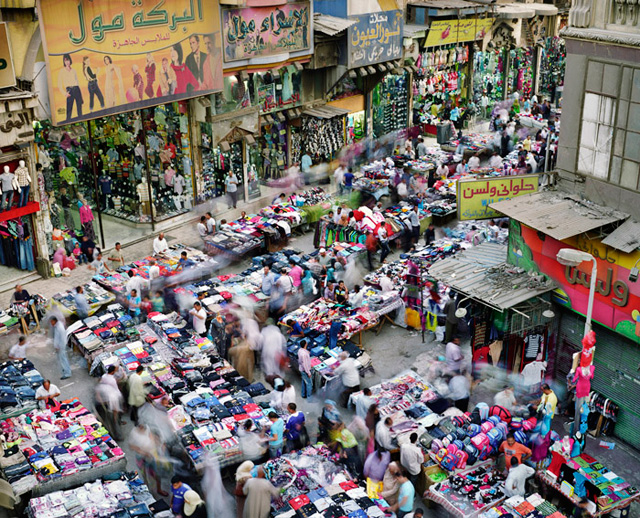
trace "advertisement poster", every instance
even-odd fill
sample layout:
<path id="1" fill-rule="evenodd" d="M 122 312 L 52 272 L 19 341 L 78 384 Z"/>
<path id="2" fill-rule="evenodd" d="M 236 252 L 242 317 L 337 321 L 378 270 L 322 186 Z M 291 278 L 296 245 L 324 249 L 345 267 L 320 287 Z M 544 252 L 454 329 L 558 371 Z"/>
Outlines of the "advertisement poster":
<path id="1" fill-rule="evenodd" d="M 313 37 L 311 31 L 311 12 L 310 1 L 292 3 L 274 7 L 231 8 L 222 8 L 222 25 L 225 63 L 286 53 L 298 53 L 306 51 L 310 54 Z"/>
<path id="2" fill-rule="evenodd" d="M 222 57 L 218 11 L 216 2 L 201 0 L 134 0 L 129 1 L 103 0 L 38 0 L 40 28 L 47 62 L 52 121 L 56 125 L 85 120 L 213 93 L 222 90 Z"/>
<path id="3" fill-rule="evenodd" d="M 458 219 L 463 220 L 485 219 L 497 217 L 501 217 L 501 214 L 490 208 L 490 204 L 526 194 L 538 192 L 538 175 L 525 175 L 521 176 L 502 177 L 466 180 L 462 179 L 458 182 L 457 193 Z"/>
<path id="4" fill-rule="evenodd" d="M 402 11 L 394 10 L 349 17 L 356 23 L 348 29 L 348 60 L 350 68 L 375 64 L 402 58 L 403 49 L 402 45 L 404 21 Z"/>
<path id="5" fill-rule="evenodd" d="M 471 18 L 472 19 L 450 20 L 436 20 L 431 23 L 425 46 L 427 47 L 473 41 L 481 39 L 488 33 L 492 26 L 493 22 L 492 18 L 479 19 Z"/>
<path id="6" fill-rule="evenodd" d="M 554 302 L 565 306 L 583 315 L 587 313 L 590 286 L 592 262 L 584 262 L 577 268 L 560 264 L 557 260 L 559 249 L 568 247 L 578 249 L 590 254 L 597 259 L 597 277 L 593 311 L 593 320 L 640 344 L 640 282 L 630 281 L 630 272 L 640 259 L 640 252 L 624 253 L 603 244 L 600 238 L 589 238 L 579 235 L 561 242 L 512 219 L 510 225 L 508 262 L 527 270 L 544 273 L 562 286 L 552 294 Z"/>
<path id="7" fill-rule="evenodd" d="M 0 88 L 15 86 L 16 82 L 15 72 L 14 70 L 8 33 L 6 23 L 0 23 Z"/>

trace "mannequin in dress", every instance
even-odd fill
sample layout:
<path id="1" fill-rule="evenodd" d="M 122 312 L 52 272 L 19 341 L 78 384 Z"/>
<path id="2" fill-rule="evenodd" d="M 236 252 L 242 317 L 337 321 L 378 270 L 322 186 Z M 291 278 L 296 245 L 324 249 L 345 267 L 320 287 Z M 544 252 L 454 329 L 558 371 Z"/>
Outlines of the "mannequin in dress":
<path id="1" fill-rule="evenodd" d="M 24 160 L 19 160 L 19 166 L 15 172 L 15 176 L 19 186 L 20 197 L 19 200 L 18 207 L 23 207 L 27 204 L 31 181 L 32 181 Z"/>
<path id="2" fill-rule="evenodd" d="M 137 185 L 136 190 L 138 198 L 140 203 L 141 213 L 147 215 L 151 215 L 151 204 L 149 196 L 149 187 L 146 180 L 146 177 L 143 176 L 140 183 Z M 153 197 L 153 191 L 152 194 Z"/>
<path id="3" fill-rule="evenodd" d="M 20 191 L 20 187 L 14 174 L 10 170 L 9 166 L 5 165 L 4 167 L 4 171 L 0 176 L 0 191 L 2 195 L 0 203 L 0 212 L 11 209 L 13 202 L 13 195 L 15 190 Z"/>

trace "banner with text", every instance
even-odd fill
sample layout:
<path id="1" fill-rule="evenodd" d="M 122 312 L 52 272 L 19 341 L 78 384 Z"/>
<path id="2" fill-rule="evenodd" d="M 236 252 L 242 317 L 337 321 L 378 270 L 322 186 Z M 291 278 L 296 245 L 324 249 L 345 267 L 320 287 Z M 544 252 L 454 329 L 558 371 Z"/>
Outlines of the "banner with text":
<path id="1" fill-rule="evenodd" d="M 310 53 L 313 38 L 311 28 L 311 2 L 306 1 L 271 7 L 233 8 L 222 8 L 222 25 L 225 63 L 287 53 L 300 55 Z"/>
<path id="2" fill-rule="evenodd" d="M 478 19 L 473 17 L 469 19 L 453 20 L 436 20 L 431 23 L 425 46 L 427 47 L 465 42 L 475 41 L 483 38 L 489 31 L 492 26 L 493 18 Z"/>
<path id="3" fill-rule="evenodd" d="M 47 64 L 52 120 L 55 125 L 90 119 L 209 94 L 222 90 L 223 83 L 219 12 L 217 2 L 209 0 L 99 0 L 38 0 L 38 8 L 40 25 Z"/>
<path id="4" fill-rule="evenodd" d="M 458 219 L 463 220 L 485 219 L 503 216 L 489 207 L 490 204 L 526 194 L 537 192 L 538 188 L 538 175 L 525 175 L 521 176 L 501 177 L 477 179 L 459 179 L 457 186 L 457 197 Z"/>
<path id="5" fill-rule="evenodd" d="M 16 80 L 12 58 L 12 55 L 6 23 L 0 23 L 0 88 L 10 87 L 16 85 Z"/>
<path id="6" fill-rule="evenodd" d="M 398 10 L 352 16 L 348 19 L 357 22 L 349 28 L 348 37 L 348 67 L 352 68 L 370 65 L 402 58 L 403 18 L 402 11 Z"/>

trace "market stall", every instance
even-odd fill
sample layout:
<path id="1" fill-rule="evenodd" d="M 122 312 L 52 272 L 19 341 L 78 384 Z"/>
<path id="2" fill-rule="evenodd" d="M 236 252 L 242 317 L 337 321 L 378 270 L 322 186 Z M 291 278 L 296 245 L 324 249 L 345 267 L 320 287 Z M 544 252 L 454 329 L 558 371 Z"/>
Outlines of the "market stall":
<path id="1" fill-rule="evenodd" d="M 555 505 L 545 499 L 537 493 L 525 497 L 515 496 L 507 499 L 498 506 L 495 506 L 482 513 L 479 518 L 499 518 L 508 516 L 519 516 L 523 518 L 532 517 L 540 517 L 567 518 Z"/>
<path id="2" fill-rule="evenodd" d="M 77 398 L 61 401 L 57 408 L 34 410 L 28 413 L 6 419 L 0 422 L 0 428 L 8 440 L 7 445 L 12 447 L 5 451 L 2 467 L 2 476 L 10 483 L 15 495 L 22 495 L 30 491 L 37 496 L 79 485 L 91 481 L 108 473 L 125 469 L 126 463 L 124 452 L 111 437 L 106 429 L 91 412 L 83 406 Z"/>
<path id="3" fill-rule="evenodd" d="M 82 285 L 84 294 L 89 305 L 89 314 L 93 314 L 99 310 L 105 305 L 109 304 L 115 301 L 115 295 L 109 292 L 94 282 L 92 281 Z M 71 289 L 66 291 L 55 294 L 51 299 L 51 306 L 61 310 L 65 318 L 69 318 L 76 314 L 77 309 L 74 298 L 75 289 Z"/>
<path id="4" fill-rule="evenodd" d="M 0 420 L 2 420 L 29 412 L 33 410 L 37 407 L 37 403 L 35 399 L 35 391 L 42 383 L 44 379 L 31 361 L 25 359 L 21 361 L 9 360 L 0 364 L 0 391 L 2 395 L 0 402 Z"/>
<path id="5" fill-rule="evenodd" d="M 156 500 L 137 473 L 125 473 L 116 479 L 104 480 L 99 479 L 85 484 L 62 491 L 55 491 L 40 497 L 36 497 L 29 500 L 26 511 L 28 518 L 47 518 L 72 516 L 76 518 L 93 518 L 99 516 L 121 516 L 117 513 L 125 512 L 127 516 L 158 517 L 169 508 L 164 501 Z"/>

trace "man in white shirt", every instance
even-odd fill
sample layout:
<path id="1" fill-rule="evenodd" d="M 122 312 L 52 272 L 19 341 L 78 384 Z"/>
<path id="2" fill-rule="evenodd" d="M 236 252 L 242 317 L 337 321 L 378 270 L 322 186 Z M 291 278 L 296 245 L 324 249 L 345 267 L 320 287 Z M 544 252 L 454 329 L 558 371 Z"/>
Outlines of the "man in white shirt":
<path id="1" fill-rule="evenodd" d="M 215 234 L 216 226 L 216 222 L 210 212 L 207 212 L 205 216 L 206 220 L 207 232 L 211 235 Z"/>
<path id="2" fill-rule="evenodd" d="M 421 447 L 417 444 L 418 434 L 414 432 L 409 437 L 410 442 L 402 445 L 400 449 L 400 461 L 402 466 L 406 469 L 409 474 L 409 478 L 414 485 L 416 484 L 419 475 L 421 471 L 421 467 L 425 460 L 424 454 Z"/>
<path id="3" fill-rule="evenodd" d="M 494 169 L 498 169 L 502 168 L 503 161 L 499 154 L 495 151 L 489 161 L 489 163 L 490 167 Z"/>
<path id="4" fill-rule="evenodd" d="M 18 343 L 12 346 L 9 352 L 9 360 L 13 360 L 18 361 L 25 360 L 26 356 L 27 345 L 25 336 L 20 336 Z"/>
<path id="5" fill-rule="evenodd" d="M 349 397 L 351 394 L 360 390 L 360 376 L 354 359 L 350 357 L 347 352 L 342 352 L 339 357 L 340 362 L 338 367 L 334 369 L 334 374 L 341 377 L 341 379 L 344 389 L 341 394 L 341 405 L 347 409 Z"/>
<path id="6" fill-rule="evenodd" d="M 333 222 L 334 224 L 338 224 L 342 216 L 343 207 L 338 206 L 334 212 L 334 218 Z"/>
<path id="7" fill-rule="evenodd" d="M 463 412 L 467 411 L 470 395 L 470 381 L 464 373 L 463 373 L 453 376 L 449 382 L 449 396 L 453 402 L 455 407 L 459 409 Z"/>
<path id="8" fill-rule="evenodd" d="M 480 158 L 478 153 L 476 153 L 469 159 L 468 164 L 469 170 L 472 171 L 479 169 L 480 165 Z"/>
<path id="9" fill-rule="evenodd" d="M 202 337 L 206 336 L 206 312 L 199 301 L 195 301 L 193 309 L 188 312 L 192 315 L 193 319 L 193 328 L 196 333 Z"/>
<path id="10" fill-rule="evenodd" d="M 111 365 L 107 368 L 107 372 L 101 377 L 101 383 L 108 385 L 119 391 L 118 383 L 114 375 L 116 371 L 116 365 Z"/>
<path id="11" fill-rule="evenodd" d="M 379 446 L 389 451 L 395 449 L 390 432 L 390 428 L 393 424 L 392 418 L 388 417 L 384 421 L 380 420 L 376 426 L 375 431 L 375 439 Z"/>
<path id="12" fill-rule="evenodd" d="M 149 282 L 145 279 L 139 275 L 135 275 L 134 271 L 129 271 L 130 278 L 125 285 L 126 294 L 130 294 L 134 290 L 142 296 L 143 291 L 149 291 Z"/>
<path id="13" fill-rule="evenodd" d="M 440 178 L 445 178 L 448 176 L 449 172 L 449 168 L 445 165 L 441 162 L 436 170 L 436 176 Z"/>
<path id="14" fill-rule="evenodd" d="M 57 386 L 51 384 L 50 380 L 44 380 L 41 386 L 36 390 L 35 397 L 38 403 L 40 409 L 45 409 L 48 407 L 53 407 L 57 405 L 55 398 L 60 395 L 60 391 Z"/>
<path id="15" fill-rule="evenodd" d="M 158 237 L 154 239 L 153 246 L 154 255 L 165 254 L 169 249 L 169 247 L 166 238 L 165 240 L 165 235 L 162 231 L 158 236 Z"/>
<path id="16" fill-rule="evenodd" d="M 225 179 L 226 190 L 228 201 L 228 208 L 230 209 L 233 207 L 235 210 L 237 202 L 238 178 L 231 169 Z"/>
<path id="17" fill-rule="evenodd" d="M 503 407 L 511 412 L 515 409 L 517 402 L 514 393 L 513 387 L 506 385 L 501 392 L 497 393 L 494 397 L 494 404 Z"/>
<path id="18" fill-rule="evenodd" d="M 466 173 L 466 163 L 464 159 L 462 159 L 460 163 L 459 162 L 456 168 L 456 174 L 458 175 L 462 175 Z"/>
<path id="19" fill-rule="evenodd" d="M 364 388 L 362 394 L 357 398 L 355 402 L 356 412 L 357 416 L 362 418 L 364 420 L 366 416 L 371 405 L 375 403 L 374 399 L 371 396 L 371 390 L 368 388 Z"/>
<path id="20" fill-rule="evenodd" d="M 400 199 L 403 200 L 408 196 L 408 187 L 404 179 L 404 177 L 400 182 L 397 187 L 397 193 Z"/>
<path id="21" fill-rule="evenodd" d="M 155 279 L 160 277 L 160 269 L 158 265 L 156 264 L 155 260 L 151 259 L 149 262 L 150 265 L 148 273 L 149 273 L 149 280 L 151 281 Z"/>
<path id="22" fill-rule="evenodd" d="M 506 481 L 505 480 L 504 492 L 507 497 L 520 496 L 525 496 L 525 484 L 527 479 L 535 473 L 535 469 L 524 464 L 520 464 L 516 455 L 511 458 L 511 466 Z"/>
<path id="23" fill-rule="evenodd" d="M 445 353 L 447 366 L 449 370 L 456 373 L 460 372 L 464 359 L 461 351 L 459 338 L 454 338 L 449 342 L 448 342 L 445 349 Z"/>
<path id="24" fill-rule="evenodd" d="M 203 239 L 204 240 L 208 233 L 206 224 L 206 220 L 205 216 L 201 216 L 200 221 L 197 225 L 197 230 L 202 240 Z"/>

